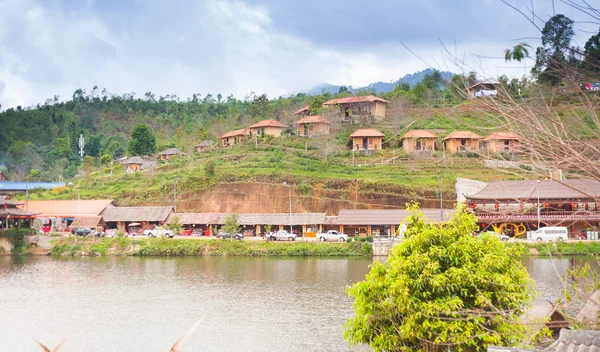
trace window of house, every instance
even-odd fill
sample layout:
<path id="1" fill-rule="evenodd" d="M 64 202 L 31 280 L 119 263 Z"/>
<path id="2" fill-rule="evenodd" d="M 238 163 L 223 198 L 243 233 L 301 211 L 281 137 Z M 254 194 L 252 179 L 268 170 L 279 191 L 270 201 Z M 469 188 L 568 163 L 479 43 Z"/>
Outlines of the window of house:
<path id="1" fill-rule="evenodd" d="M 373 138 L 369 138 L 368 141 L 369 144 L 373 144 L 374 142 Z"/>

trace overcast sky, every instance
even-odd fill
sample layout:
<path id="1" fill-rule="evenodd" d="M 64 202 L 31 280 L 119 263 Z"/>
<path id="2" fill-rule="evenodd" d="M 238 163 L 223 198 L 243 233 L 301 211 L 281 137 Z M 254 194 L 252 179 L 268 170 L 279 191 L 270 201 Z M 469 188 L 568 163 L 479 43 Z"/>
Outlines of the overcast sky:
<path id="1" fill-rule="evenodd" d="M 525 71 L 524 65 L 506 64 L 503 59 L 482 59 L 475 56 L 502 57 L 504 49 L 524 39 L 535 47 L 539 33 L 525 18 L 498 0 L 359 0 L 304 0 L 300 1 L 260 0 L 233 1 L 225 0 L 0 0 L 0 103 L 4 108 L 20 105 L 33 105 L 57 94 L 65 101 L 78 88 L 89 90 L 96 85 L 113 93 L 136 92 L 139 97 L 149 90 L 158 95 L 175 94 L 182 98 L 194 94 L 221 93 L 242 98 L 251 92 L 266 93 L 271 97 L 307 90 L 323 82 L 359 86 L 378 81 L 392 81 L 402 76 L 432 66 L 441 70 L 460 71 L 443 53 L 442 42 L 464 62 L 463 71 L 475 69 L 484 76 L 496 76 L 499 72 L 520 77 Z M 536 15 L 546 21 L 553 13 L 552 0 L 533 0 Z M 566 13 L 574 20 L 585 20 L 584 15 L 555 0 L 556 13 Z M 506 0 L 523 11 L 531 4 L 531 0 Z M 591 34 L 578 32 L 581 47 Z M 403 43 L 421 58 L 411 54 Z"/>

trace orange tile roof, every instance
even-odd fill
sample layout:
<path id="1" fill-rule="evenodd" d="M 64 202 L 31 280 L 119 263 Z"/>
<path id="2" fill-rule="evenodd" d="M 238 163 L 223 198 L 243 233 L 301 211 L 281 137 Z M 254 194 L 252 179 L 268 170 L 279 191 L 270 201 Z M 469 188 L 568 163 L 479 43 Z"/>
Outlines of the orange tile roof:
<path id="1" fill-rule="evenodd" d="M 27 207 L 27 211 L 40 213 L 37 217 L 73 218 L 77 216 L 97 216 L 114 202 L 109 199 L 107 200 L 59 200 L 29 201 Z M 25 209 L 27 205 L 20 205 L 18 208 Z"/>
<path id="2" fill-rule="evenodd" d="M 294 112 L 294 115 L 297 115 L 310 110 L 309 106 L 305 106 L 299 109 Z"/>
<path id="3" fill-rule="evenodd" d="M 383 133 L 376 129 L 372 128 L 362 128 L 364 129 L 359 129 L 357 130 L 349 136 L 350 138 L 359 137 L 382 137 L 386 136 Z"/>
<path id="4" fill-rule="evenodd" d="M 295 125 L 303 124 L 316 123 L 330 124 L 331 122 L 321 116 L 307 116 L 305 117 L 300 119 L 292 123 Z"/>
<path id="5" fill-rule="evenodd" d="M 470 131 L 455 131 L 450 134 L 444 138 L 444 140 L 451 139 L 481 139 L 482 137 Z"/>
<path id="6" fill-rule="evenodd" d="M 220 139 L 225 138 L 243 135 L 249 135 L 250 133 L 248 129 L 239 129 L 241 130 L 236 130 L 228 132 L 219 137 Z"/>
<path id="7" fill-rule="evenodd" d="M 255 128 L 268 127 L 284 128 L 288 128 L 290 126 L 285 125 L 280 122 L 276 120 L 263 120 L 249 127 L 251 129 Z"/>
<path id="8" fill-rule="evenodd" d="M 323 103 L 323 106 L 329 105 L 344 104 L 352 103 L 371 102 L 376 102 L 391 103 L 388 101 L 371 95 L 367 96 L 354 96 L 330 100 Z"/>
<path id="9" fill-rule="evenodd" d="M 438 136 L 427 130 L 410 130 L 401 138 L 438 138 Z"/>
<path id="10" fill-rule="evenodd" d="M 521 138 L 520 136 L 514 133 L 510 132 L 496 132 L 494 133 L 493 133 L 489 136 L 483 139 L 484 141 L 497 140 L 520 140 Z"/>

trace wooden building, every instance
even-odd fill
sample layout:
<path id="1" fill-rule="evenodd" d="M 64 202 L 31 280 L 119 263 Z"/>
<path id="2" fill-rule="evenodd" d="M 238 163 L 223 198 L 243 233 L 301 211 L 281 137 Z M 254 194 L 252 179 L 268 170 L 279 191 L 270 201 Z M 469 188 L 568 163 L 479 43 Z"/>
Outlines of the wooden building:
<path id="1" fill-rule="evenodd" d="M 405 152 L 409 153 L 415 151 L 435 151 L 435 140 L 439 137 L 428 130 L 411 130 L 406 133 L 402 138 L 402 147 Z"/>
<path id="2" fill-rule="evenodd" d="M 177 148 L 169 148 L 159 153 L 159 158 L 164 161 L 168 160 L 177 155 L 183 155 L 187 154 Z"/>
<path id="3" fill-rule="evenodd" d="M 482 137 L 472 132 L 468 131 L 454 131 L 443 139 L 445 146 L 445 150 L 452 153 L 457 152 L 475 151 L 479 151 L 480 147 L 480 141 Z"/>
<path id="4" fill-rule="evenodd" d="M 294 122 L 293 124 L 297 129 L 297 135 L 301 137 L 313 137 L 323 135 L 330 135 L 330 126 L 331 124 L 328 120 L 321 116 L 306 116 Z"/>
<path id="5" fill-rule="evenodd" d="M 241 130 L 236 130 L 228 132 L 219 137 L 222 146 L 226 147 L 244 143 L 247 139 L 250 134 L 250 129 L 239 129 Z"/>
<path id="6" fill-rule="evenodd" d="M 27 211 L 20 208 L 20 206 L 24 206 L 26 202 L 20 201 L 15 201 L 7 199 L 8 198 L 4 196 L 0 196 L 0 230 L 4 230 L 9 228 L 18 224 L 19 220 L 23 220 L 29 228 L 31 225 L 31 219 L 40 213 L 32 211 Z"/>
<path id="7" fill-rule="evenodd" d="M 294 115 L 302 117 L 302 116 L 306 116 L 310 115 L 310 108 L 309 106 L 305 106 L 299 109 L 294 112 Z"/>
<path id="8" fill-rule="evenodd" d="M 339 211 L 335 224 L 339 226 L 339 231 L 348 235 L 363 236 L 386 236 L 397 235 L 400 223 L 406 219 L 410 214 L 406 209 L 357 209 L 351 210 L 343 209 Z M 419 209 L 429 221 L 448 221 L 452 215 L 453 209 Z"/>
<path id="9" fill-rule="evenodd" d="M 105 209 L 101 214 L 107 226 L 112 229 L 119 228 L 127 228 L 128 225 L 132 223 L 139 223 L 142 229 L 151 229 L 158 225 L 163 225 L 167 220 L 174 208 L 170 206 L 143 206 L 139 207 L 115 207 Z"/>
<path id="10" fill-rule="evenodd" d="M 276 120 L 263 120 L 253 125 L 248 128 L 250 130 L 250 134 L 254 136 L 268 136 L 279 137 L 283 131 L 287 130 L 289 127 Z"/>
<path id="11" fill-rule="evenodd" d="M 354 96 L 335 99 L 330 100 L 323 103 L 323 107 L 336 107 L 335 113 L 336 112 L 342 117 L 342 121 L 352 121 L 353 117 L 372 118 L 373 121 L 377 121 L 385 118 L 386 106 L 390 102 L 372 95 L 366 96 Z"/>
<path id="12" fill-rule="evenodd" d="M 521 137 L 515 133 L 509 132 L 496 132 L 487 137 L 482 140 L 482 148 L 485 148 L 489 153 L 507 152 L 512 153 L 519 152 L 520 142 Z"/>
<path id="13" fill-rule="evenodd" d="M 349 136 L 352 142 L 352 149 L 358 151 L 363 151 L 372 150 L 374 151 L 383 149 L 382 145 L 385 134 L 376 129 L 372 128 L 362 128 L 357 130 Z"/>
<path id="14" fill-rule="evenodd" d="M 205 140 L 195 146 L 196 150 L 198 153 L 214 149 L 215 145 L 215 142 L 212 140 Z"/>
<path id="15" fill-rule="evenodd" d="M 525 237 L 527 231 L 533 231 L 545 226 L 567 226 L 571 235 L 578 235 L 590 228 L 600 226 L 600 211 L 597 203 L 600 196 L 600 181 L 588 179 L 570 179 L 568 180 L 518 180 L 496 181 L 491 182 L 477 193 L 466 196 L 465 202 L 475 214 L 482 229 L 493 230 L 500 232 L 507 232 L 518 237 Z"/>
<path id="16" fill-rule="evenodd" d="M 142 158 L 138 156 L 134 156 L 132 157 L 131 157 L 121 161 L 120 163 L 126 168 L 126 172 L 130 173 L 133 172 L 141 170 L 142 167 L 147 161 Z"/>

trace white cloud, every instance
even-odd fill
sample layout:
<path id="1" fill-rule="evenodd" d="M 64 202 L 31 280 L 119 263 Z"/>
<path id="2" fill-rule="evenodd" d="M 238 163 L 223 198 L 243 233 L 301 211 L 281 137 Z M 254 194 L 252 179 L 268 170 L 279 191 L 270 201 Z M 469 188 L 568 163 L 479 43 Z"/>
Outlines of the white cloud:
<path id="1" fill-rule="evenodd" d="M 65 100 L 78 88 L 89 89 L 97 85 L 115 93 L 136 92 L 139 96 L 148 91 L 161 95 L 174 93 L 183 98 L 195 93 L 232 94 L 241 98 L 253 91 L 259 94 L 265 92 L 271 97 L 307 89 L 323 82 L 361 86 L 377 81 L 389 81 L 424 68 L 426 64 L 403 48 L 400 43 L 418 32 L 402 32 L 396 41 L 369 41 L 356 46 L 330 45 L 325 41 L 291 30 L 277 20 L 280 13 L 263 4 L 252 5 L 248 1 L 208 0 L 201 2 L 185 0 L 138 2 L 120 2 L 109 8 L 97 8 L 105 2 L 89 1 L 79 7 L 40 0 L 6 0 L 0 3 L 0 103 L 5 107 L 43 103 L 46 98 L 58 94 Z M 488 40 L 485 35 L 472 37 L 467 35 L 464 43 L 458 40 L 459 52 L 474 69 L 494 75 L 504 71 L 520 77 L 523 70 L 510 68 L 501 60 L 485 60 L 480 67 L 477 60 L 471 53 L 500 57 L 510 41 L 499 43 Z M 411 49 L 437 69 L 459 71 L 439 54 L 443 49 L 435 37 Z M 368 25 L 365 29 L 377 33 L 376 23 Z M 424 6 L 431 12 L 437 9 L 428 1 Z M 300 16 L 297 21 L 311 20 Z"/>

